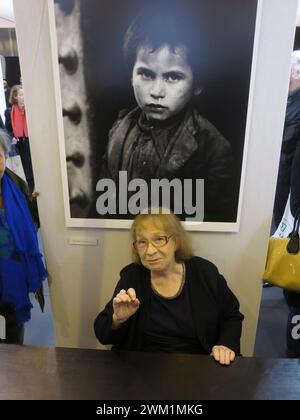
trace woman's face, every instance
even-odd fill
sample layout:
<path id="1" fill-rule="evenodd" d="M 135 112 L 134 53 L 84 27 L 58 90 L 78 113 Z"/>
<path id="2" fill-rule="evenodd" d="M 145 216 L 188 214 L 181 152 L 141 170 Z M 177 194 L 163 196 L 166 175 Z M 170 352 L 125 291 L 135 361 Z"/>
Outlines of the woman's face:
<path id="1" fill-rule="evenodd" d="M 23 107 L 24 107 L 24 93 L 23 89 L 19 89 L 17 93 L 17 98 L 16 96 L 17 100 L 18 106 Z"/>
<path id="2" fill-rule="evenodd" d="M 151 220 L 140 225 L 136 233 L 136 244 L 140 245 L 135 247 L 140 259 L 142 264 L 151 271 L 164 271 L 176 264 L 175 256 L 176 246 L 176 236 L 171 236 L 167 243 L 160 247 L 156 247 L 152 242 L 158 243 L 163 242 L 164 238 L 170 236 L 163 228 L 155 224 Z"/>
<path id="3" fill-rule="evenodd" d="M 6 158 L 5 153 L 1 146 L 0 147 L 0 179 L 2 179 L 6 166 Z"/>

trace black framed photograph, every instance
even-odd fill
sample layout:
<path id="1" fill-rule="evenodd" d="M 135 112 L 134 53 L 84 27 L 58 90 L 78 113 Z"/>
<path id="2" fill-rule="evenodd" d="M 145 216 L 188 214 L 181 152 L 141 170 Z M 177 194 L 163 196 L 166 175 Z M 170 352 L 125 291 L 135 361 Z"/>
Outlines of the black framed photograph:
<path id="1" fill-rule="evenodd" d="M 247 174 L 245 168 L 251 115 L 252 89 L 255 70 L 257 36 L 259 27 L 260 0 L 151 0 L 48 0 L 52 27 L 53 66 L 55 79 L 60 151 L 66 222 L 67 226 L 129 228 L 135 215 L 151 207 L 170 209 L 184 221 L 187 229 L 211 231 L 238 231 L 242 206 L 243 186 Z"/>

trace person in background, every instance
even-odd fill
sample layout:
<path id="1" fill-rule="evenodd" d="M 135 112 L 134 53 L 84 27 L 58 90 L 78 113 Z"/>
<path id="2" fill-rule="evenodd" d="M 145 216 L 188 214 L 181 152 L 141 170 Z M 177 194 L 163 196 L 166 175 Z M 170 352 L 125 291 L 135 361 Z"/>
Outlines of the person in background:
<path id="1" fill-rule="evenodd" d="M 12 131 L 14 137 L 12 141 L 13 145 L 15 143 L 20 154 L 21 159 L 26 179 L 31 194 L 34 192 L 34 178 L 32 164 L 29 141 L 25 107 L 24 98 L 24 93 L 23 89 L 21 85 L 16 85 L 12 87 L 10 95 L 10 104 L 12 105 L 11 110 L 5 113 L 8 117 L 6 125 L 7 129 Z"/>
<path id="2" fill-rule="evenodd" d="M 6 79 L 3 79 L 3 84 L 5 96 L 6 104 L 7 107 L 9 107 L 9 103 L 10 89 L 9 85 Z"/>
<path id="3" fill-rule="evenodd" d="M 31 200 L 26 183 L 6 167 L 6 160 L 9 150 L 7 135 L 4 131 L 0 129 L 0 315 L 4 317 L 6 322 L 6 338 L 0 341 L 7 343 L 22 344 L 24 333 L 24 323 L 29 320 L 32 306 L 29 297 L 30 292 L 34 293 L 40 304 L 42 311 L 44 304 L 42 282 L 46 277 L 47 273 L 39 249 L 36 230 L 30 211 L 31 207 Z"/>
<path id="4" fill-rule="evenodd" d="M 218 363 L 229 365 L 240 352 L 240 340 L 243 316 L 239 311 L 239 303 L 214 264 L 204 259 L 193 255 L 190 240 L 179 219 L 172 213 L 165 215 L 161 208 L 158 214 L 140 214 L 134 220 L 131 231 L 133 243 L 132 247 L 134 262 L 122 269 L 119 281 L 111 299 L 96 319 L 94 325 L 95 334 L 102 344 L 112 344 L 115 349 L 140 351 L 211 354 Z"/>
<path id="5" fill-rule="evenodd" d="M 276 230 L 280 223 L 283 215 L 290 191 L 291 183 L 291 172 L 295 151 L 300 139 L 300 50 L 295 50 L 292 54 L 289 88 L 285 119 L 282 143 L 279 166 L 276 190 L 273 214 L 273 229 Z"/>
<path id="6" fill-rule="evenodd" d="M 284 290 L 284 296 L 290 309 L 287 322 L 286 335 L 287 348 L 286 355 L 288 357 L 300 358 L 300 340 L 299 327 L 296 326 L 300 321 L 300 293 L 298 292 L 288 290 Z M 300 142 L 298 142 L 294 156 L 291 171 L 291 180 L 290 203 L 291 212 L 294 217 L 298 217 L 300 214 Z"/>
<path id="7" fill-rule="evenodd" d="M 282 219 L 289 195 L 290 193 L 290 207 L 292 215 L 296 218 L 300 211 L 300 50 L 295 50 L 292 54 L 289 88 L 281 151 L 274 205 L 272 233 L 278 228 Z M 300 294 L 296 292 L 288 290 L 283 290 L 284 297 L 290 309 L 287 322 L 286 333 L 286 357 L 300 357 L 300 337 L 297 339 L 293 333 L 295 316 L 300 315 Z M 263 287 L 270 286 L 266 282 Z"/>

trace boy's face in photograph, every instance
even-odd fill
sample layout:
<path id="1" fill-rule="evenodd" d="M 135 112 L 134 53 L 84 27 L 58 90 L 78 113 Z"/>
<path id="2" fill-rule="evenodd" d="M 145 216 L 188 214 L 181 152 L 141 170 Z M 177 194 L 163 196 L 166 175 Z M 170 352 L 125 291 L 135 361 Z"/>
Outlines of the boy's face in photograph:
<path id="1" fill-rule="evenodd" d="M 200 90 L 194 88 L 194 81 L 193 72 L 188 62 L 186 50 L 184 46 L 177 46 L 173 51 L 166 43 L 156 50 L 153 50 L 150 45 L 143 45 L 138 48 L 137 53 L 137 57 L 133 68 L 132 83 L 136 100 L 138 105 L 142 109 L 149 120 L 164 121 L 174 116 L 184 108 L 194 95 L 200 94 Z"/>

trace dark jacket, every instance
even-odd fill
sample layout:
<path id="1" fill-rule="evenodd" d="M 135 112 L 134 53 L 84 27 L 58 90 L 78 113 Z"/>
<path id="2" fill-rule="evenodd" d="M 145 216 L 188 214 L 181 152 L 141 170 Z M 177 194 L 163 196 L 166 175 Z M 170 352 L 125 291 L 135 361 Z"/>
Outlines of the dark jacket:
<path id="1" fill-rule="evenodd" d="M 278 227 L 281 221 L 287 201 L 291 185 L 292 168 L 295 152 L 300 140 L 300 89 L 299 89 L 289 94 L 287 104 L 284 128 L 278 174 L 274 207 L 274 218 L 275 226 Z"/>
<path id="2" fill-rule="evenodd" d="M 212 263 L 202 258 L 195 257 L 185 262 L 187 284 L 189 289 L 192 313 L 198 339 L 208 355 L 214 345 L 219 344 L 225 345 L 240 355 L 240 340 L 243 316 L 239 311 L 239 302 L 228 287 L 225 280 Z M 143 332 L 150 301 L 151 293 L 150 271 L 140 264 L 130 264 L 123 269 L 120 274 L 121 278 L 116 287 L 113 297 L 122 289 L 134 288 L 141 304 L 137 312 L 119 328 L 115 330 L 111 328 L 113 311 L 112 298 L 105 308 L 97 317 L 94 324 L 95 333 L 99 341 L 103 344 L 113 344 L 116 349 L 143 351 Z"/>
<path id="3" fill-rule="evenodd" d="M 11 120 L 11 107 L 8 107 L 5 111 L 5 127 L 8 133 L 12 138 L 13 136 L 13 132 Z"/>
<path id="4" fill-rule="evenodd" d="M 299 135 L 299 141 L 296 148 L 292 164 L 291 179 L 290 202 L 290 206 L 291 212 L 294 217 L 300 212 L 300 132 Z"/>
<path id="5" fill-rule="evenodd" d="M 144 162 L 137 162 L 136 165 L 140 165 L 140 169 L 135 170 L 135 178 L 141 178 L 146 180 L 166 178 L 170 180 L 177 178 L 181 180 L 188 179 L 204 179 L 204 221 L 235 221 L 236 213 L 236 207 L 233 202 L 234 177 L 233 158 L 230 144 L 212 124 L 198 113 L 196 109 L 191 107 L 187 109 L 182 120 L 177 125 L 177 129 L 168 141 L 165 151 L 158 164 L 153 166 L 146 155 Z M 111 178 L 118 185 L 119 170 L 128 171 L 128 167 L 124 163 L 124 156 L 132 156 L 139 147 L 143 148 L 152 134 L 144 133 L 139 122 L 141 117 L 141 111 L 138 107 L 133 110 L 121 112 L 118 119 L 110 131 L 107 149 L 102 163 L 101 178 Z M 131 180 L 129 175 L 128 183 Z"/>
<path id="6" fill-rule="evenodd" d="M 294 155 L 293 160 L 291 174 L 291 179 L 290 200 L 290 206 L 291 212 L 294 217 L 298 216 L 300 213 L 300 132 L 299 134 L 299 138 Z M 289 306 L 300 308 L 300 293 L 298 292 L 288 290 L 284 290 L 284 295 L 287 302 Z"/>

